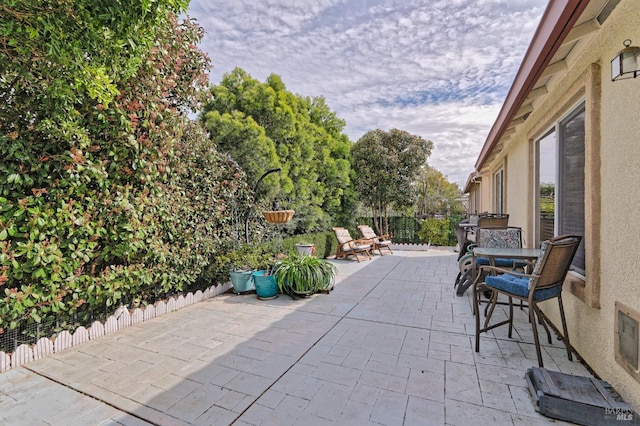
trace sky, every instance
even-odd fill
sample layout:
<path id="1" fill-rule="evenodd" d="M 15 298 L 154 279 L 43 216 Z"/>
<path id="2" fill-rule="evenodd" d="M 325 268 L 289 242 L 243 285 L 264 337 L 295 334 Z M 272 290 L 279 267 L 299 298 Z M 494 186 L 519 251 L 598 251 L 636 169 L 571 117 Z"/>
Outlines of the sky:
<path id="1" fill-rule="evenodd" d="M 431 141 L 434 147 L 428 163 L 446 176 L 449 181 L 464 186 L 506 96 L 547 4 L 546 0 L 191 0 L 187 15 L 196 19 L 207 33 L 200 46 L 212 59 L 211 84 L 218 84 L 225 75 L 238 66 L 263 83 L 270 74 L 279 75 L 289 91 L 304 96 L 322 96 L 331 110 L 346 123 L 344 131 L 354 143 L 369 130 L 397 128 Z"/>

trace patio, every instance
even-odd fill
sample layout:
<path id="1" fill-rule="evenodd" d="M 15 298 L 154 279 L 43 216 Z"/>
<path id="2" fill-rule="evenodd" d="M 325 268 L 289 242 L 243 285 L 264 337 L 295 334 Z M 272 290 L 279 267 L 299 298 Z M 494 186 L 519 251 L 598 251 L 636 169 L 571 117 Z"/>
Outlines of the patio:
<path id="1" fill-rule="evenodd" d="M 341 271 L 335 289 L 328 295 L 320 294 L 307 299 L 293 300 L 286 296 L 262 302 L 254 296 L 228 293 L 67 350 L 0 375 L 0 424 L 126 424 L 260 425 L 373 424 L 391 425 L 546 424 L 551 420 L 535 412 L 524 377 L 526 369 L 538 364 L 526 312 L 517 309 L 514 339 L 508 339 L 506 327 L 497 328 L 482 338 L 480 354 L 473 351 L 474 329 L 470 291 L 457 298 L 453 286 L 457 272 L 457 253 L 435 249 L 427 251 L 400 251 L 368 261 L 333 261 Z M 545 368 L 589 377 L 587 370 L 577 361 L 569 361 L 560 340 L 549 346 L 541 333 Z M 494 313 L 498 320 L 504 311 Z"/>

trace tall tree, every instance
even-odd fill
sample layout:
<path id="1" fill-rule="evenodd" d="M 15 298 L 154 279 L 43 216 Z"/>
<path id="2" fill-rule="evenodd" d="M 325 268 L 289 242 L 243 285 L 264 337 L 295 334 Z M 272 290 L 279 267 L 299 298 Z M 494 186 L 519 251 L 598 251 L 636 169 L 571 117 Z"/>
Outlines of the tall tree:
<path id="1" fill-rule="evenodd" d="M 432 142 L 398 129 L 392 129 L 388 132 L 378 129 L 367 132 L 351 148 L 353 166 L 356 176 L 355 185 L 360 195 L 360 199 L 366 206 L 371 208 L 375 226 L 380 233 L 388 233 L 388 210 L 390 206 L 400 209 L 413 206 L 417 195 L 414 183 L 421 169 L 425 167 L 433 146 Z"/>
<path id="2" fill-rule="evenodd" d="M 427 165 L 421 172 L 417 180 L 417 189 L 418 193 L 416 205 L 418 215 L 423 216 L 445 215 L 452 214 L 461 214 L 463 210 L 462 205 L 460 201 L 462 194 L 458 185 L 447 181 L 446 177 L 439 171 L 431 166 Z"/>
<path id="3" fill-rule="evenodd" d="M 252 117 L 236 110 L 229 112 L 209 111 L 205 117 L 205 124 L 210 137 L 214 140 L 219 150 L 227 153 L 242 166 L 250 182 L 255 182 L 268 170 L 281 167 L 273 140 L 266 136 L 265 130 Z M 259 188 L 261 197 L 273 198 L 276 194 L 278 186 L 277 176 L 269 175 L 266 182 Z"/>
<path id="4" fill-rule="evenodd" d="M 271 74 L 263 84 L 254 79 L 243 70 L 237 68 L 224 76 L 220 84 L 211 88 L 212 98 L 206 105 L 201 117 L 211 137 L 221 149 L 234 157 L 254 181 L 266 170 L 275 166 L 283 168 L 279 175 L 270 175 L 264 182 L 266 193 L 296 211 L 292 232 L 326 229 L 348 204 L 350 177 L 349 139 L 342 133 L 345 123 L 332 112 L 321 97 L 305 97 L 289 92 L 279 76 Z M 275 159 L 271 148 L 275 146 Z"/>

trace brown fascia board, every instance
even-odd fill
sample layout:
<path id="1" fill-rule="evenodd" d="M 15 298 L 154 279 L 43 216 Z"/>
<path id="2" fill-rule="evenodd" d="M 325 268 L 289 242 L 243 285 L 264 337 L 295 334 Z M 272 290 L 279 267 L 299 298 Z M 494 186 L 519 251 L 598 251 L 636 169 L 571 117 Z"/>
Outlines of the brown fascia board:
<path id="1" fill-rule="evenodd" d="M 470 193 L 473 187 L 479 185 L 479 182 L 482 178 L 480 174 L 476 172 L 472 172 L 468 177 L 464 187 L 463 194 Z"/>
<path id="2" fill-rule="evenodd" d="M 483 167 L 484 163 L 521 106 L 558 49 L 573 27 L 588 4 L 590 0 L 550 0 L 525 55 L 518 71 L 497 118 L 492 127 L 475 164 L 475 169 L 479 170 Z"/>

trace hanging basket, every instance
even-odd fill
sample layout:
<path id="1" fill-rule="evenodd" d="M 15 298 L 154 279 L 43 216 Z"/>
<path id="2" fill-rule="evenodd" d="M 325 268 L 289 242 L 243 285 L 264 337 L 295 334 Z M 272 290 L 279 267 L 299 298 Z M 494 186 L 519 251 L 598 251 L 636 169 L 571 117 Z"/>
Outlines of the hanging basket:
<path id="1" fill-rule="evenodd" d="M 264 217 L 269 223 L 274 224 L 280 224 L 288 222 L 291 220 L 295 212 L 294 210 L 280 210 L 278 211 L 263 211 L 262 213 Z"/>

